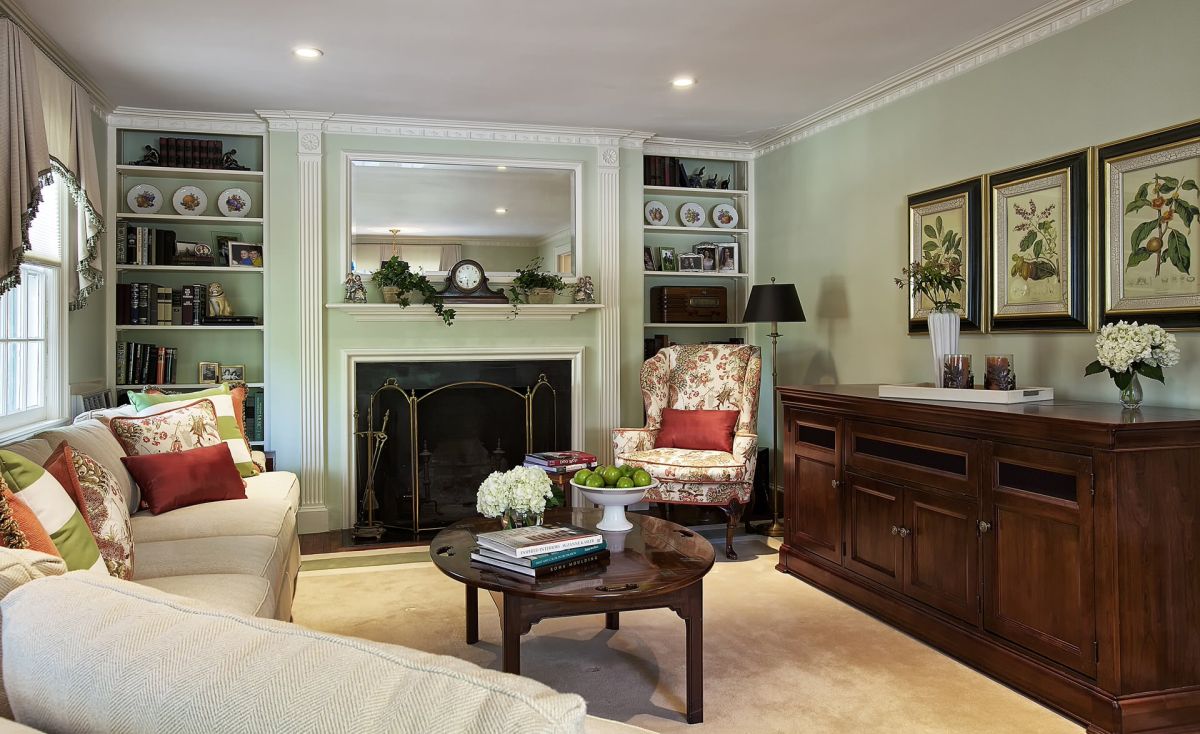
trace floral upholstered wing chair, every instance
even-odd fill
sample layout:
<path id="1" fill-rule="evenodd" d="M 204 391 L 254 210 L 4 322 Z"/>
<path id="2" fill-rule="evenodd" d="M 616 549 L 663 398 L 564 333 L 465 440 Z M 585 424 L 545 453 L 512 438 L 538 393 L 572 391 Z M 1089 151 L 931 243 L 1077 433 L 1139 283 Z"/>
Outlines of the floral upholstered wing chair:
<path id="1" fill-rule="evenodd" d="M 756 346 L 721 344 L 674 345 L 663 349 L 642 365 L 641 386 L 646 415 L 646 427 L 635 429 L 614 429 L 613 434 L 615 463 L 633 465 L 644 469 L 661 483 L 647 493 L 647 501 L 663 503 L 720 506 L 727 514 L 726 556 L 735 560 L 732 538 L 743 508 L 750 501 L 757 456 L 757 420 L 761 367 L 760 349 Z M 654 447 L 664 408 L 691 410 L 739 410 L 731 452 Z"/>

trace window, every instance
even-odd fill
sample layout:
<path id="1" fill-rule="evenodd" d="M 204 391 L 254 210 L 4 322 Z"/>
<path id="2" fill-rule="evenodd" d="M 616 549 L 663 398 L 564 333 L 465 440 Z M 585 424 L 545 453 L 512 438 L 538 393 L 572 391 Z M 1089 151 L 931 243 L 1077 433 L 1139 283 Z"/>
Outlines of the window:
<path id="1" fill-rule="evenodd" d="M 67 372 L 63 366 L 64 302 L 61 262 L 67 233 L 67 195 L 64 186 L 55 183 L 42 189 L 43 201 L 29 233 L 33 250 L 26 252 L 21 285 L 0 297 L 0 385 L 4 386 L 0 400 L 0 433 L 11 433 L 40 422 L 65 417 Z"/>

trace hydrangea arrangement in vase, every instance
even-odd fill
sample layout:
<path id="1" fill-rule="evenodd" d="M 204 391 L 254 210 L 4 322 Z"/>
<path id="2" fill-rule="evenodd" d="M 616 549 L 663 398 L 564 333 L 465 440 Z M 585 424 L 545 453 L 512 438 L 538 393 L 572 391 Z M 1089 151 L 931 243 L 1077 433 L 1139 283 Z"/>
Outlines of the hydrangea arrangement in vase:
<path id="1" fill-rule="evenodd" d="M 1175 336 L 1157 325 L 1120 322 L 1103 326 L 1096 339 L 1096 347 L 1098 358 L 1085 368 L 1085 376 L 1107 372 L 1120 390 L 1120 399 L 1123 406 L 1132 409 L 1141 406 L 1143 396 L 1139 375 L 1166 383 L 1162 368 L 1174 366 L 1181 360 Z"/>
<path id="2" fill-rule="evenodd" d="M 502 527 L 507 528 L 541 525 L 543 512 L 549 507 L 558 506 L 558 501 L 554 494 L 552 482 L 544 471 L 536 468 L 520 466 L 505 472 L 492 472 L 480 486 L 477 495 L 477 512 L 486 517 L 500 518 Z"/>

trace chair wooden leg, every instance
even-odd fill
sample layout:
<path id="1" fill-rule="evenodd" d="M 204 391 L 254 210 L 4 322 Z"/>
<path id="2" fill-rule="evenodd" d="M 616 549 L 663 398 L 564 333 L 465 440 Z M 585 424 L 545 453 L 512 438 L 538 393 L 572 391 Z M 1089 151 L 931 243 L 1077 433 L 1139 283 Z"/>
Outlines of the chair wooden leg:
<path id="1" fill-rule="evenodd" d="M 727 507 L 722 508 L 727 515 L 726 544 L 726 557 L 730 560 L 737 560 L 738 557 L 733 547 L 733 538 L 735 530 L 739 522 L 742 511 L 742 505 L 736 498 L 730 501 Z"/>

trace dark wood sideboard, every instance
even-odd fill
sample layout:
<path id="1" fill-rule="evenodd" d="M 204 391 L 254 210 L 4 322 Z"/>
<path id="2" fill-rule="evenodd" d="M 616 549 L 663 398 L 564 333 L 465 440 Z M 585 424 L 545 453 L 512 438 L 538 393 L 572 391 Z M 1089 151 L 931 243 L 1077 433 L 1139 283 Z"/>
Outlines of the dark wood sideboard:
<path id="1" fill-rule="evenodd" d="M 875 385 L 780 387 L 784 425 L 785 535 L 779 567 L 1088 725 L 1088 732 L 1181 734 L 1200 731 L 1200 411 L 1149 407 L 1130 414 L 1117 405 L 1060 401 L 1007 406 L 880 399 Z"/>

